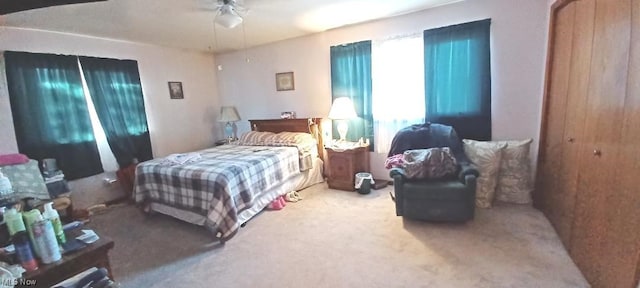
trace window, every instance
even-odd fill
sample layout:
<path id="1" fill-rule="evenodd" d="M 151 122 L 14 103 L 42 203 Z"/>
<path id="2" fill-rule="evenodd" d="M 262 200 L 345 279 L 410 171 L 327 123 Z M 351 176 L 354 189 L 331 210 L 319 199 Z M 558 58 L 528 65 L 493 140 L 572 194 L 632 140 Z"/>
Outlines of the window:
<path id="1" fill-rule="evenodd" d="M 384 153 L 388 152 L 393 138 L 400 129 L 427 121 L 453 126 L 460 137 L 479 140 L 491 140 L 491 82 L 490 59 L 490 19 L 467 23 L 423 31 L 422 35 L 418 34 L 377 41 L 367 41 L 331 47 L 331 65 L 333 98 L 344 96 L 349 96 L 355 104 L 360 120 L 364 120 L 357 131 L 366 131 L 351 136 L 370 138 L 376 152 Z M 368 125 L 371 121 L 374 125 L 370 130 Z"/>
<path id="2" fill-rule="evenodd" d="M 57 163 L 68 179 L 74 179 L 91 176 L 103 172 L 90 120 L 88 108 L 82 88 L 81 74 L 78 68 L 77 57 L 62 55 L 40 54 L 8 51 L 4 53 L 6 66 L 7 83 L 18 148 L 20 152 L 33 159 L 41 160 L 47 158 L 57 158 Z"/>
<path id="3" fill-rule="evenodd" d="M 81 74 L 84 94 L 89 110 L 89 114 L 97 146 L 101 161 L 102 166 L 105 171 L 115 171 L 119 169 L 117 162 L 114 156 L 109 147 L 106 136 L 101 124 L 94 105 L 90 95 L 84 75 Z M 79 61 L 77 65 L 80 65 Z M 81 71 L 82 69 L 81 65 L 80 67 Z"/>
<path id="4" fill-rule="evenodd" d="M 372 49 L 372 99 L 374 126 L 375 152 L 386 153 L 389 149 L 393 138 L 400 129 L 413 124 L 424 123 L 425 107 L 424 89 L 423 42 L 420 33 L 386 40 L 374 41 Z"/>
<path id="5" fill-rule="evenodd" d="M 424 41 L 425 97 L 427 109 L 426 119 L 431 122 L 441 123 L 453 126 L 461 138 L 467 138 L 479 140 L 491 140 L 491 82 L 490 59 L 490 19 L 478 21 L 424 31 Z"/>
<path id="6" fill-rule="evenodd" d="M 95 107 L 96 112 L 106 136 L 107 141 L 120 167 L 127 167 L 136 160 L 145 161 L 153 158 L 141 84 L 139 76 L 137 61 L 87 57 L 79 57 L 80 62 L 91 99 Z"/>
<path id="7" fill-rule="evenodd" d="M 71 180 L 90 176 L 103 172 L 103 166 L 113 170 L 128 165 L 135 158 L 144 161 L 152 158 L 151 148 L 144 107 L 142 91 L 136 61 L 121 60 L 8 51 L 4 53 L 8 88 L 18 147 L 19 151 L 33 159 L 55 158 L 66 178 Z M 96 145 L 96 134 L 99 139 L 106 139 L 109 145 Z M 114 164 L 113 155 L 119 164 Z M 100 159 L 106 160 L 104 166 Z M 100 154 L 98 146 L 103 150 Z"/>

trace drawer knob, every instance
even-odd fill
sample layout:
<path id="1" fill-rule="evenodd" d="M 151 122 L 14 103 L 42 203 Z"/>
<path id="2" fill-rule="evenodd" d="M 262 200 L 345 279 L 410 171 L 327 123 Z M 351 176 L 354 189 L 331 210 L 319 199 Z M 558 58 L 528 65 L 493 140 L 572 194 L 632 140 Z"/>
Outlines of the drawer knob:
<path id="1" fill-rule="evenodd" d="M 602 154 L 601 150 L 597 149 L 594 149 L 593 154 L 595 156 L 600 157 Z"/>

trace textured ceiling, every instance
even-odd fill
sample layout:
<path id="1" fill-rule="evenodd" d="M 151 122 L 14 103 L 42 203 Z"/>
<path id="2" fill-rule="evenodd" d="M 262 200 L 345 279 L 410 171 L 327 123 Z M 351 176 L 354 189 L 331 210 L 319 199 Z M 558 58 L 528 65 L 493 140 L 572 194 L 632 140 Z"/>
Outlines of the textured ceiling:
<path id="1" fill-rule="evenodd" d="M 244 46 L 242 25 L 232 29 L 225 29 L 218 25 L 215 29 L 215 38 L 213 22 L 217 0 L 110 0 L 106 2 L 67 5 L 26 11 L 0 16 L 0 24 L 6 26 L 46 30 L 145 43 L 171 47 L 205 51 L 221 52 L 240 49 Z M 244 5 L 248 10 L 245 15 L 246 46 L 250 47 L 357 23 L 404 14 L 462 0 L 362 0 L 358 1 L 322 0 L 244 0 Z"/>

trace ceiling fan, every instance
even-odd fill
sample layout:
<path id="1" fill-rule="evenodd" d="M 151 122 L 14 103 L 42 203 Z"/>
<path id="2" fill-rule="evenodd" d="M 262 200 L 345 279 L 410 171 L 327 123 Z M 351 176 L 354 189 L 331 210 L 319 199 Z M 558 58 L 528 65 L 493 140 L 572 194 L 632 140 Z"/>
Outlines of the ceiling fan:
<path id="1" fill-rule="evenodd" d="M 238 13 L 246 13 L 249 11 L 244 6 L 240 0 L 219 0 L 215 8 L 216 10 L 215 23 L 230 29 L 235 27 L 243 22 L 243 17 Z"/>
<path id="2" fill-rule="evenodd" d="M 99 2 L 108 1 L 106 0 L 0 0 L 0 15 L 10 14 L 11 13 L 34 9 L 63 5 L 83 3 Z"/>

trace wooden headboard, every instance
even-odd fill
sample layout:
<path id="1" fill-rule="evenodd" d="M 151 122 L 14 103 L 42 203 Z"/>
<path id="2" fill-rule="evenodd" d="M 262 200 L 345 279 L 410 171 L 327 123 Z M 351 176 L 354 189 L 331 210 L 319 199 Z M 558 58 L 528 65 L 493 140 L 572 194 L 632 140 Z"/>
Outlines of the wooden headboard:
<path id="1" fill-rule="evenodd" d="M 254 120 L 249 120 L 252 131 L 279 133 L 282 132 L 297 132 L 310 133 L 317 141 L 317 145 L 319 157 L 324 160 L 323 158 L 324 150 L 324 146 L 322 134 L 321 122 L 322 118 L 303 118 L 299 119 L 276 119 Z"/>

